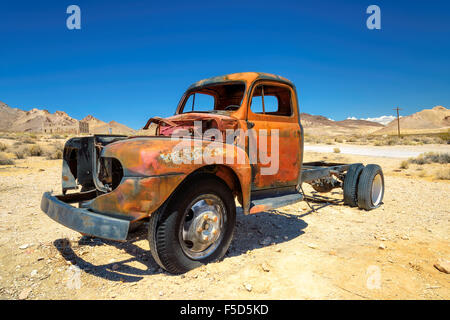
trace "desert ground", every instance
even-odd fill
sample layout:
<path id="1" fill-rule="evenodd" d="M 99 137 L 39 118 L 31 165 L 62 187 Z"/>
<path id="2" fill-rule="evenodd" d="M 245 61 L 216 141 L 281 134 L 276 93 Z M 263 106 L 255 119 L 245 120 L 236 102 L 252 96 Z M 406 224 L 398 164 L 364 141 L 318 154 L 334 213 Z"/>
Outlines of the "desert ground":
<path id="1" fill-rule="evenodd" d="M 311 203 L 316 210 L 312 211 L 305 202 L 250 216 L 238 215 L 234 240 L 224 259 L 180 275 L 172 275 L 159 268 L 149 252 L 146 225 L 129 235 L 128 241 L 123 243 L 86 237 L 55 222 L 40 211 L 41 193 L 49 190 L 60 191 L 61 160 L 48 160 L 42 156 L 15 160 L 15 164 L 0 166 L 0 299 L 450 299 L 450 275 L 438 270 L 434 265 L 443 260 L 450 260 L 450 180 L 436 178 L 434 173 L 449 169 L 449 164 L 412 164 L 401 170 L 402 157 L 358 155 L 308 150 L 305 154 L 305 161 L 321 160 L 347 162 L 378 163 L 384 169 L 386 190 L 383 205 L 378 209 L 368 212 L 338 204 Z M 335 199 L 342 199 L 341 189 L 336 189 L 324 196 Z M 449 152 L 447 145 L 431 145 L 427 147 Z M 312 195 L 313 189 L 305 185 L 305 192 Z"/>

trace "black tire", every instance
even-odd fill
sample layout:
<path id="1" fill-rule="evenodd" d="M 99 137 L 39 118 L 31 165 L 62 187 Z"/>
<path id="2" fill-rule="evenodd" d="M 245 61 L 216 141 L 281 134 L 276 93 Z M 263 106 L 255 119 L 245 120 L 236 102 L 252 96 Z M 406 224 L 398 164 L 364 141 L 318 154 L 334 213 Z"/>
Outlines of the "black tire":
<path id="1" fill-rule="evenodd" d="M 164 269 L 171 273 L 178 274 L 183 273 L 223 257 L 229 248 L 233 235 L 236 217 L 236 209 L 234 199 L 231 191 L 223 181 L 212 175 L 208 174 L 199 174 L 184 183 L 171 197 L 165 206 L 151 215 L 149 225 L 149 241 L 151 252 L 156 262 Z M 204 250 L 206 252 L 210 251 L 207 255 L 196 257 L 189 256 L 189 249 L 187 249 L 187 242 L 183 242 L 184 234 L 182 230 L 193 203 L 199 199 L 201 200 L 204 196 L 209 197 L 213 197 L 220 202 L 221 210 L 223 217 L 220 219 L 221 223 L 221 231 L 217 239 Z M 203 251 L 199 253 L 201 255 Z"/>
<path id="2" fill-rule="evenodd" d="M 356 207 L 358 199 L 357 196 L 358 183 L 360 175 L 365 166 L 361 163 L 357 163 L 350 165 L 349 169 L 348 169 L 344 179 L 343 187 L 344 199 L 344 204 L 348 205 L 352 207 Z"/>
<path id="3" fill-rule="evenodd" d="M 144 221 L 142 220 L 137 221 L 132 223 L 130 223 L 129 228 L 129 233 L 133 233 L 137 231 L 142 225 L 143 227 Z"/>
<path id="4" fill-rule="evenodd" d="M 382 170 L 380 166 L 375 164 L 368 164 L 363 170 L 359 179 L 358 186 L 358 207 L 365 210 L 369 211 L 378 207 L 382 204 L 384 193 L 384 176 Z"/>

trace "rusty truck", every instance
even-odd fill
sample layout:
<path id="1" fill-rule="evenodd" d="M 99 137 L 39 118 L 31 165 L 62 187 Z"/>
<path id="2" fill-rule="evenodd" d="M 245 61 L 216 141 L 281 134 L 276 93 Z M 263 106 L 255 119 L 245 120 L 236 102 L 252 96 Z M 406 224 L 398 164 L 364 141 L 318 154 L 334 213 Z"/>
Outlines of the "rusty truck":
<path id="1" fill-rule="evenodd" d="M 181 97 L 174 115 L 166 118 L 154 117 L 149 119 L 138 136 L 110 135 L 81 136 L 69 139 L 64 146 L 62 172 L 62 194 L 43 193 L 41 209 L 52 219 L 67 227 L 89 236 L 125 242 L 129 231 L 143 221 L 148 221 L 148 239 L 152 256 L 161 267 L 171 273 L 179 274 L 224 257 L 232 240 L 237 212 L 245 215 L 268 211 L 305 200 L 302 184 L 307 182 L 318 192 L 324 193 L 342 187 L 344 204 L 367 210 L 375 209 L 382 204 L 384 192 L 384 179 L 381 167 L 375 164 L 311 162 L 303 163 L 304 142 L 296 89 L 292 82 L 280 76 L 265 73 L 247 72 L 215 77 L 199 81 L 190 86 Z"/>

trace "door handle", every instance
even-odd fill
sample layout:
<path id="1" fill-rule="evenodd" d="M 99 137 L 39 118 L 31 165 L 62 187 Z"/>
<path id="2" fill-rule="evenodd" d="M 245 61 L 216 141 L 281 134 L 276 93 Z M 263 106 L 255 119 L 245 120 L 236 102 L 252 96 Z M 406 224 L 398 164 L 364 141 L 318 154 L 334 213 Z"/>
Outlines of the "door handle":
<path id="1" fill-rule="evenodd" d="M 253 122 L 247 121 L 247 125 L 248 129 L 249 129 L 253 128 L 255 124 Z"/>

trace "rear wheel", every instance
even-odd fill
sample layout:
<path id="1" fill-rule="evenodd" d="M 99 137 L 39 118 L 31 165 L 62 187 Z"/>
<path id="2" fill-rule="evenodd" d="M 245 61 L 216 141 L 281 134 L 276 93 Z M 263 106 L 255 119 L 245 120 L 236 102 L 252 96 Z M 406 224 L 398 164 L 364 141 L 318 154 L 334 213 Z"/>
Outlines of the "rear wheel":
<path id="1" fill-rule="evenodd" d="M 350 165 L 349 169 L 348 169 L 344 179 L 343 187 L 344 195 L 344 203 L 350 206 L 355 207 L 357 206 L 358 198 L 357 199 L 358 184 L 359 178 L 361 173 L 364 168 L 364 165 L 360 163 L 357 163 Z"/>
<path id="2" fill-rule="evenodd" d="M 163 208 L 152 214 L 149 225 L 149 241 L 152 254 L 159 265 L 166 270 L 176 274 L 185 272 L 223 257 L 228 249 L 231 242 L 235 223 L 236 207 L 231 191 L 224 182 L 212 175 L 202 174 L 189 180 L 177 191 Z"/>
<path id="3" fill-rule="evenodd" d="M 384 194 L 384 176 L 382 170 L 380 166 L 375 164 L 368 164 L 364 169 L 361 174 L 358 184 L 358 207 L 362 209 L 369 210 L 375 209 L 381 205 Z"/>

